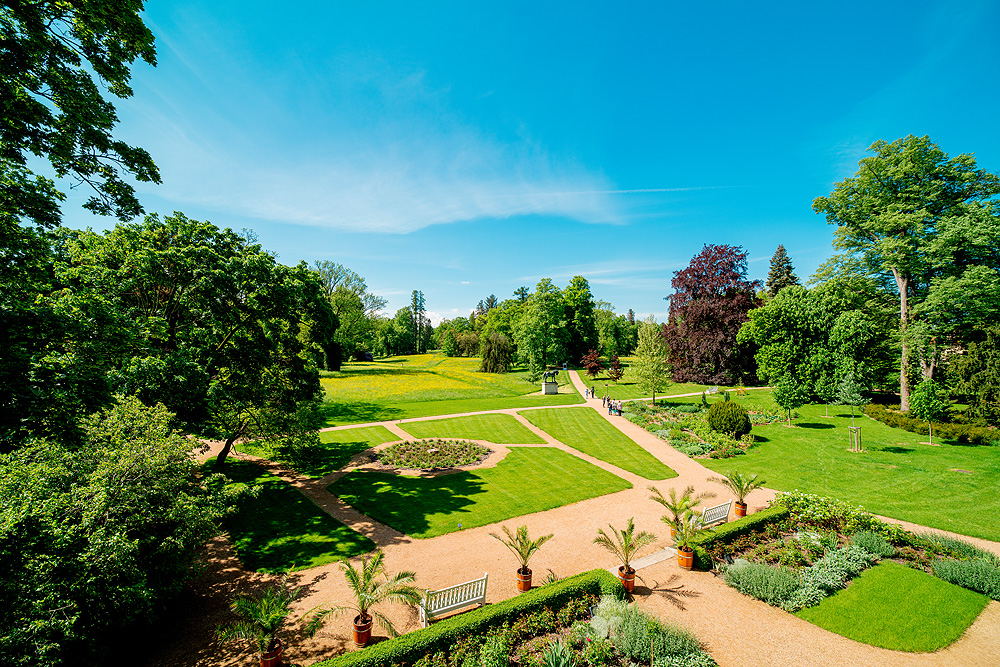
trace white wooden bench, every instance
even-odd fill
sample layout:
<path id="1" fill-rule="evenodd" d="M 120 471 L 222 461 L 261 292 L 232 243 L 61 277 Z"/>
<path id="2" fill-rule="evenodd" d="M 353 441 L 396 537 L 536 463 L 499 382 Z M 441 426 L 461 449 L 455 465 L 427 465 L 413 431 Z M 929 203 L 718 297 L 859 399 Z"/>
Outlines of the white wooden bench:
<path id="1" fill-rule="evenodd" d="M 422 627 L 426 628 L 435 615 L 455 611 L 473 605 L 485 606 L 488 573 L 484 573 L 484 577 L 436 591 L 428 590 L 422 600 L 418 603 L 419 615 Z"/>
<path id="2" fill-rule="evenodd" d="M 699 521 L 699 527 L 705 527 L 720 523 L 724 523 L 728 521 L 728 517 L 733 503 L 733 499 L 727 502 L 704 510 Z"/>

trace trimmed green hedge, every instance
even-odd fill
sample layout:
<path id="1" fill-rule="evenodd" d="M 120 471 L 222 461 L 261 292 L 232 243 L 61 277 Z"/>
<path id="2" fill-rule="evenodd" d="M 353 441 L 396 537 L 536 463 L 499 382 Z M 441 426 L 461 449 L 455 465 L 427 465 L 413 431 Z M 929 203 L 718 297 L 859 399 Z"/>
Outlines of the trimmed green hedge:
<path id="1" fill-rule="evenodd" d="M 933 430 L 935 437 L 976 445 L 996 445 L 1000 439 L 1000 432 L 993 428 L 966 424 L 933 422 Z M 928 423 L 914 418 L 908 415 L 888 409 L 882 405 L 873 403 L 864 407 L 864 414 L 888 426 L 903 429 L 914 433 L 923 434 L 928 434 Z"/>
<path id="2" fill-rule="evenodd" d="M 618 578 L 605 570 L 600 569 L 583 573 L 534 589 L 519 596 L 445 619 L 430 626 L 374 645 L 365 649 L 349 653 L 318 663 L 313 667 L 387 667 L 391 665 L 411 665 L 427 654 L 448 649 L 464 637 L 483 633 L 489 629 L 513 621 L 524 614 L 548 607 L 555 608 L 563 606 L 568 600 L 585 593 L 599 595 L 611 595 L 625 600 L 626 594 Z"/>
<path id="3" fill-rule="evenodd" d="M 696 568 L 706 570 L 711 569 L 713 565 L 712 560 L 706 550 L 709 546 L 718 541 L 727 542 L 731 541 L 742 535 L 747 534 L 769 523 L 780 521 L 789 516 L 789 510 L 782 506 L 773 506 L 761 511 L 722 525 L 700 532 L 693 541 L 695 556 L 694 564 Z"/>

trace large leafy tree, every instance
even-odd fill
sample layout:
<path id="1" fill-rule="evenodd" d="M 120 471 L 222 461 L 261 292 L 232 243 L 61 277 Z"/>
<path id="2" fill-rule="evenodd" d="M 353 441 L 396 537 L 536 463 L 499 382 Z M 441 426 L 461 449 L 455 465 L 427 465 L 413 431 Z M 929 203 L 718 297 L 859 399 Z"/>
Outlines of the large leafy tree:
<path id="1" fill-rule="evenodd" d="M 752 350 L 737 343 L 737 334 L 749 311 L 761 303 L 755 293 L 761 288 L 760 281 L 747 281 L 747 254 L 742 248 L 725 245 L 705 245 L 702 251 L 694 257 L 687 268 L 676 272 L 671 284 L 675 291 L 670 297 L 669 318 L 665 330 L 674 380 L 727 385 L 741 378 L 755 379 Z"/>
<path id="2" fill-rule="evenodd" d="M 848 371 L 853 372 L 869 386 L 880 385 L 893 352 L 887 341 L 892 336 L 886 319 L 878 316 L 878 311 L 870 312 L 865 308 L 870 301 L 865 293 L 852 283 L 832 280 L 810 289 L 795 285 L 784 289 L 760 307 L 748 312 L 749 319 L 742 327 L 738 335 L 738 342 L 756 345 L 757 373 L 762 380 L 773 383 L 789 375 L 812 396 L 827 400 L 841 377 Z"/>
<path id="3" fill-rule="evenodd" d="M 346 358 L 350 358 L 360 351 L 370 351 L 373 344 L 374 334 L 379 312 L 386 306 L 387 302 L 384 298 L 369 292 L 365 279 L 355 272 L 339 263 L 326 260 L 315 261 L 314 270 L 319 278 L 324 294 L 330 302 L 339 323 L 333 339 L 337 346 L 327 353 L 325 367 L 332 370 L 339 367 L 339 363 Z"/>
<path id="4" fill-rule="evenodd" d="M 568 334 L 562 295 L 560 290 L 552 282 L 550 278 L 540 280 L 534 292 L 524 305 L 524 309 L 516 327 L 515 340 L 521 361 L 527 365 L 532 380 L 537 380 L 549 363 L 559 363 L 567 359 Z"/>
<path id="5" fill-rule="evenodd" d="M 217 522 L 232 504 L 235 486 L 222 484 L 217 475 L 197 478 L 190 441 L 170 431 L 172 416 L 161 406 L 145 407 L 133 396 L 84 421 L 83 445 L 71 450 L 51 440 L 40 440 L 0 458 L 0 586 L 5 604 L 0 605 L 0 649 L 8 665 L 68 665 L 99 664 L 114 644 L 114 636 L 130 625 L 153 620 L 165 601 L 180 590 L 205 539 L 217 533 Z"/>
<path id="6" fill-rule="evenodd" d="M 598 345 L 598 334 L 595 319 L 595 304 L 589 283 L 582 275 L 573 277 L 562 292 L 565 308 L 565 319 L 568 330 L 567 354 L 570 360 L 578 359 Z"/>
<path id="7" fill-rule="evenodd" d="M 91 394 L 75 393 L 98 404 L 109 401 L 111 391 L 135 395 L 150 404 L 161 401 L 191 426 L 210 425 L 226 442 L 222 461 L 237 438 L 299 433 L 308 423 L 309 406 L 316 405 L 320 392 L 315 360 L 336 329 L 336 320 L 314 273 L 304 265 L 284 267 L 250 238 L 177 214 L 161 219 L 153 215 L 140 222 L 120 225 L 103 235 L 91 231 L 62 233 L 57 251 L 56 278 L 61 288 L 53 294 L 54 309 L 71 313 L 88 331 L 75 333 L 67 347 L 91 381 L 83 384 Z M 34 363 L 38 368 L 51 368 L 50 354 Z M 48 372 L 58 381 L 58 366 Z"/>
<path id="8" fill-rule="evenodd" d="M 969 343 L 965 354 L 957 356 L 949 367 L 949 374 L 955 381 L 955 392 L 967 398 L 971 415 L 991 425 L 1000 424 L 1000 325 L 994 325 L 976 332 L 973 340 Z"/>
<path id="9" fill-rule="evenodd" d="M 908 136 L 893 142 L 877 141 L 868 150 L 873 154 L 861 160 L 856 175 L 839 182 L 828 197 L 817 197 L 812 207 L 837 226 L 834 246 L 857 257 L 870 272 L 891 275 L 898 295 L 901 350 L 899 370 L 899 386 L 902 410 L 909 408 L 911 362 L 918 361 L 922 377 L 932 379 L 943 345 L 961 329 L 1000 314 L 1000 224 L 997 213 L 1000 178 L 977 167 L 973 154 L 963 154 L 951 158 L 927 137 Z"/>

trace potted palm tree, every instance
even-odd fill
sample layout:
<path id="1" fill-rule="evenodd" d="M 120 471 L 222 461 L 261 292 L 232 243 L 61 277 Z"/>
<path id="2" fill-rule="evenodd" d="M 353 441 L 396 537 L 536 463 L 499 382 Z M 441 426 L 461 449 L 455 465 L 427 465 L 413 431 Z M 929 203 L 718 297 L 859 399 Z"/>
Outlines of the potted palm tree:
<path id="1" fill-rule="evenodd" d="M 732 491 L 736 497 L 735 508 L 735 513 L 737 517 L 742 517 L 746 516 L 747 510 L 747 505 L 745 501 L 747 495 L 757 489 L 762 488 L 766 481 L 758 479 L 758 475 L 745 475 L 737 471 L 729 471 L 725 477 L 710 477 L 709 481 L 720 483 Z"/>
<path id="2" fill-rule="evenodd" d="M 526 525 L 521 525 L 514 534 L 506 525 L 502 527 L 507 539 L 491 532 L 491 536 L 503 543 L 519 559 L 520 567 L 517 572 L 517 582 L 518 590 L 522 592 L 530 590 L 532 582 L 532 572 L 528 567 L 529 558 L 547 541 L 552 538 L 553 534 L 545 535 L 535 540 L 530 540 Z"/>
<path id="3" fill-rule="evenodd" d="M 631 593 L 634 589 L 635 571 L 631 566 L 631 561 L 638 551 L 645 547 L 654 543 L 656 539 L 655 535 L 645 531 L 635 534 L 634 520 L 631 516 L 625 528 L 620 531 L 609 525 L 611 537 L 601 529 L 598 530 L 598 536 L 593 542 L 606 548 L 618 557 L 622 564 L 619 568 L 619 577 L 626 591 Z"/>
<path id="4" fill-rule="evenodd" d="M 675 488 L 671 488 L 668 493 L 669 498 L 665 498 L 657 488 L 649 485 L 648 490 L 654 493 L 649 498 L 663 505 L 671 514 L 661 516 L 661 520 L 669 526 L 671 540 L 675 537 L 676 531 L 681 517 L 687 512 L 700 505 L 703 500 L 715 497 L 713 492 L 703 492 L 696 495 L 694 486 L 690 485 L 683 490 L 679 498 Z"/>
<path id="5" fill-rule="evenodd" d="M 400 572 L 390 577 L 384 569 L 384 553 L 377 549 L 370 558 L 363 555 L 360 570 L 348 561 L 341 561 L 340 565 L 354 597 L 350 604 L 314 608 L 308 615 L 306 631 L 310 638 L 323 626 L 329 616 L 348 611 L 355 612 L 353 623 L 353 637 L 356 645 L 363 648 L 370 640 L 374 620 L 392 637 L 399 635 L 390 620 L 382 613 L 373 609 L 375 605 L 387 601 L 416 605 L 422 596 L 420 590 L 411 585 L 415 580 L 415 573 L 410 571 Z"/>
<path id="6" fill-rule="evenodd" d="M 684 569 L 691 570 L 693 567 L 694 556 L 693 543 L 694 538 L 701 529 L 699 521 L 699 515 L 691 510 L 687 510 L 679 520 L 676 534 L 676 542 L 678 565 Z"/>
<path id="7" fill-rule="evenodd" d="M 231 604 L 231 610 L 239 616 L 241 620 L 218 628 L 216 632 L 217 639 L 223 644 L 236 640 L 247 640 L 255 642 L 258 648 L 261 667 L 275 667 L 281 664 L 284 646 L 276 635 L 289 615 L 291 602 L 299 595 L 299 589 L 288 589 L 286 585 L 288 574 L 280 584 L 268 589 L 259 599 L 251 596 L 239 596 Z"/>

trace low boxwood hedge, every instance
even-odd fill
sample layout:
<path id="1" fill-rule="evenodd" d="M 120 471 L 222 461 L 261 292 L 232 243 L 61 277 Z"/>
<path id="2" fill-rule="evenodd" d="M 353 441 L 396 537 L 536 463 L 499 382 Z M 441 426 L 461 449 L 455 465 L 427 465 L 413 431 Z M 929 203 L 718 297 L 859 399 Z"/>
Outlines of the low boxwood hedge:
<path id="1" fill-rule="evenodd" d="M 787 508 L 780 506 L 773 506 L 766 509 L 728 523 L 702 531 L 693 539 L 693 546 L 695 554 L 695 568 L 706 570 L 711 569 L 713 565 L 712 560 L 706 549 L 717 541 L 728 542 L 762 527 L 769 523 L 780 521 L 789 516 L 789 512 Z"/>
<path id="2" fill-rule="evenodd" d="M 349 653 L 316 664 L 316 667 L 387 667 L 391 665 L 411 665 L 427 654 L 448 649 L 464 637 L 485 632 L 506 622 L 512 622 L 522 615 L 547 607 L 558 608 L 574 597 L 587 593 L 598 595 L 611 595 L 624 600 L 626 593 L 618 578 L 606 570 L 600 569 L 583 573 L 534 589 L 519 596 L 448 618 L 422 629 L 374 645 L 365 649 Z"/>
<path id="3" fill-rule="evenodd" d="M 933 428 L 934 435 L 942 439 L 955 440 L 961 443 L 966 443 L 974 445 L 996 445 L 1000 437 L 1000 432 L 993 428 L 966 424 L 934 422 Z M 865 406 L 864 414 L 890 427 L 899 428 L 915 433 L 922 434 L 928 434 L 928 423 L 914 418 L 906 414 L 891 410 L 880 404 L 872 404 Z"/>

